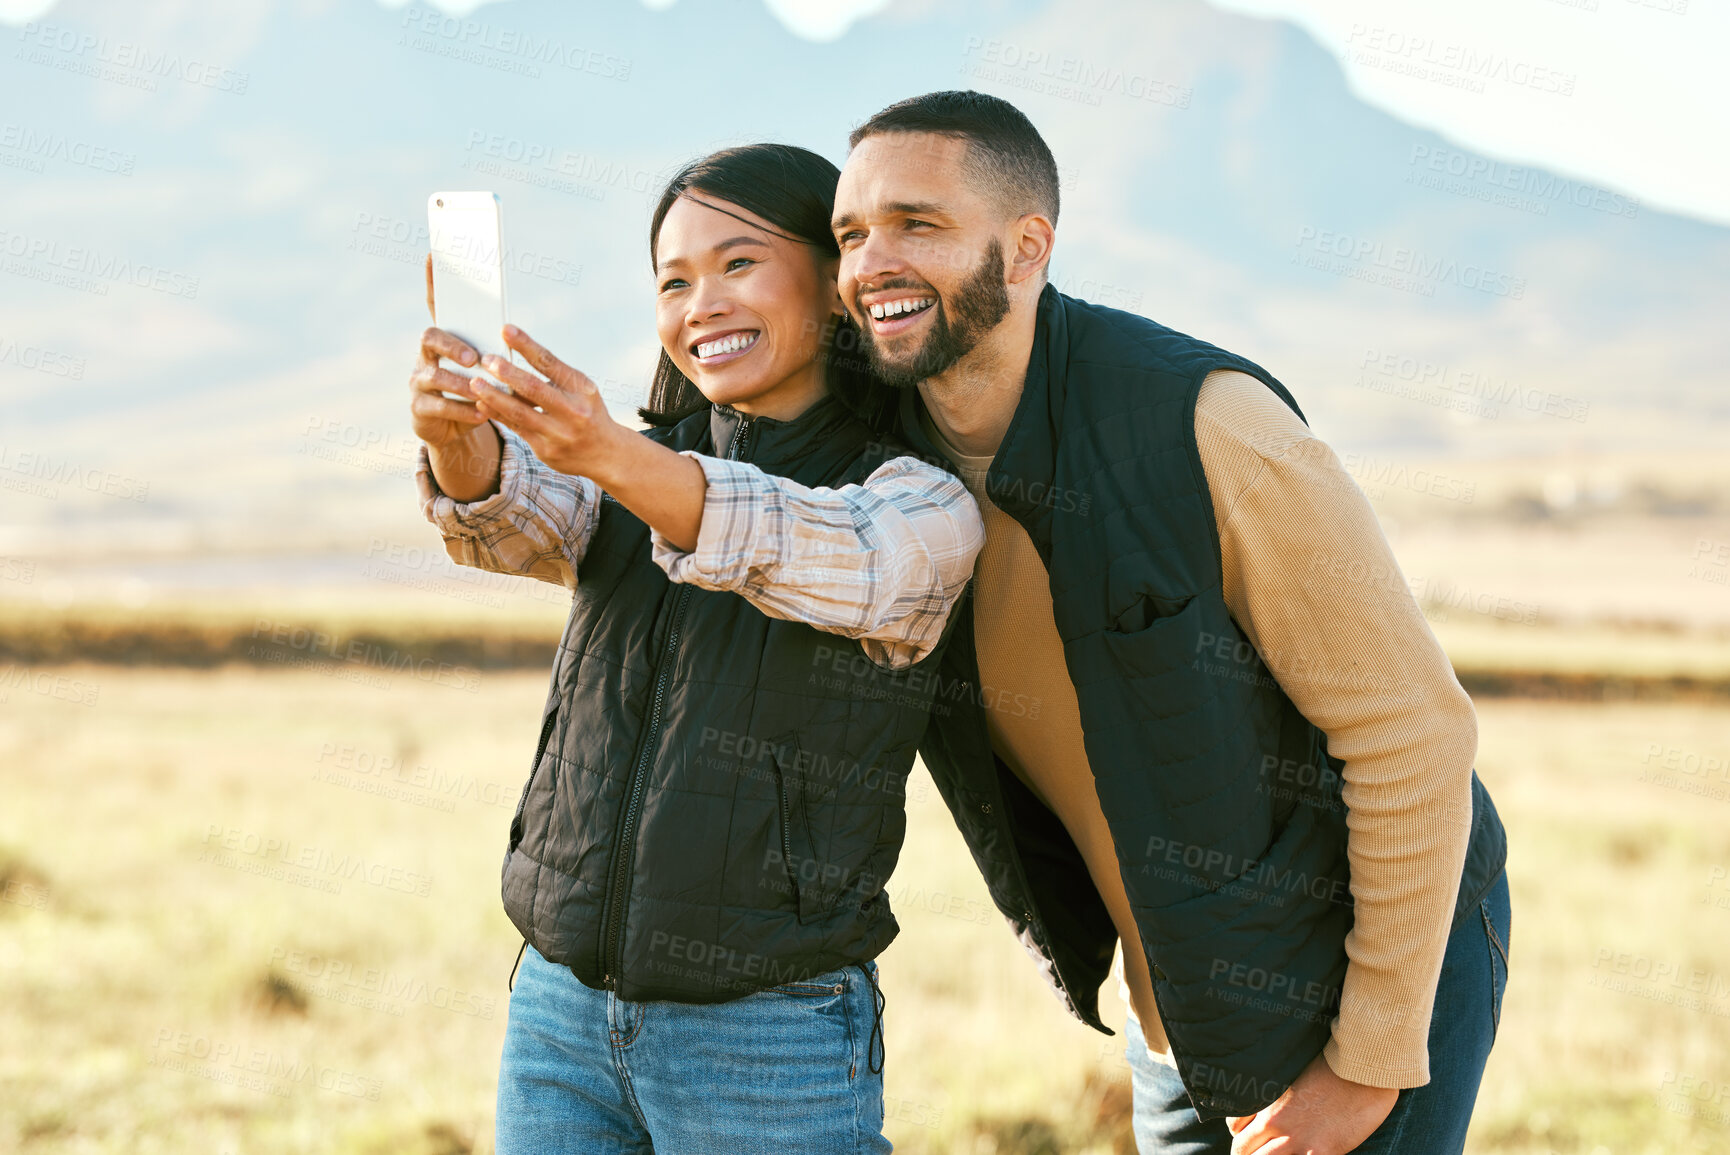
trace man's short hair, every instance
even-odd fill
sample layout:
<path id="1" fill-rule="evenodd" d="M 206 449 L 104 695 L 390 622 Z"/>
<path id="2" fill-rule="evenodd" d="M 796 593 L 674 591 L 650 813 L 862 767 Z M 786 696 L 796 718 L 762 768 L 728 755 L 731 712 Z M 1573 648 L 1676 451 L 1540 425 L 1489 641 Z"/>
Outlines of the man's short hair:
<path id="1" fill-rule="evenodd" d="M 1059 178 L 1054 156 L 1035 127 L 1020 110 L 1005 100 L 978 91 L 938 91 L 900 101 L 883 109 L 853 131 L 848 141 L 851 149 L 870 136 L 894 133 L 927 133 L 967 140 L 968 176 L 997 199 L 1013 217 L 1036 211 L 1056 224 L 1059 208 Z"/>

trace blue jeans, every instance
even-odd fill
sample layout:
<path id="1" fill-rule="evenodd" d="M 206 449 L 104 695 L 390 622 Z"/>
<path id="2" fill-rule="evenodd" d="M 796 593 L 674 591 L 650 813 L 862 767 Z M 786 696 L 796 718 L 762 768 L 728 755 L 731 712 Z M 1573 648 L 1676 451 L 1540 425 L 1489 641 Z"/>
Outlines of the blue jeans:
<path id="1" fill-rule="evenodd" d="M 851 966 L 721 1003 L 630 1002 L 584 985 L 565 967 L 550 963 L 531 946 L 526 948 L 511 999 L 499 1079 L 496 1128 L 496 1155 L 710 1155 L 851 1155 L 878 1155 L 892 1148 L 881 1132 L 884 1117 L 881 1035 L 874 1036 L 877 1010 L 874 963 Z"/>
<path id="2" fill-rule="evenodd" d="M 1508 975 L 1511 911 L 1505 872 L 1490 887 L 1476 909 L 1455 926 L 1446 946 L 1428 1039 L 1430 1081 L 1425 1086 L 1401 1090 L 1389 1117 L 1355 1151 L 1360 1155 L 1460 1155 L 1483 1071 L 1497 1030 Z M 1136 1021 L 1131 1017 L 1126 1034 L 1126 1053 L 1132 1072 L 1135 1141 L 1142 1155 L 1229 1155 L 1232 1137 L 1223 1119 L 1202 1122 L 1193 1110 L 1176 1070 L 1151 1058 Z"/>

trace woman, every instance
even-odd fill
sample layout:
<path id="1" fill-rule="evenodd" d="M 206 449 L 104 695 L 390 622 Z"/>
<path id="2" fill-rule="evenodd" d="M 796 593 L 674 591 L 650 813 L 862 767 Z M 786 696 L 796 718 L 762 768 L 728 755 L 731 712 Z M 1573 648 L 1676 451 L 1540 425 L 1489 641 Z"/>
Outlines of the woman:
<path id="1" fill-rule="evenodd" d="M 610 419 L 592 383 L 516 329 L 504 333 L 538 375 L 489 357 L 480 364 L 512 388 L 509 395 L 439 367 L 440 355 L 474 366 L 474 352 L 436 328 L 426 332 L 413 382 L 414 429 L 427 446 L 419 478 L 423 507 L 458 562 L 563 583 L 574 590 L 529 782 L 512 823 L 502 877 L 505 908 L 527 944 L 512 999 L 500 1075 L 499 1152 L 885 1152 L 875 963 L 898 929 L 882 889 L 902 845 L 904 782 L 930 705 L 938 644 L 983 538 L 977 507 L 957 480 L 886 442 L 872 427 L 889 396 L 846 351 L 850 334 L 835 284 L 838 253 L 828 225 L 838 170 L 806 149 L 759 145 L 722 151 L 688 166 L 666 188 L 649 234 L 662 353 L 641 435 Z M 833 577 L 862 569 L 873 575 L 865 599 Z"/>

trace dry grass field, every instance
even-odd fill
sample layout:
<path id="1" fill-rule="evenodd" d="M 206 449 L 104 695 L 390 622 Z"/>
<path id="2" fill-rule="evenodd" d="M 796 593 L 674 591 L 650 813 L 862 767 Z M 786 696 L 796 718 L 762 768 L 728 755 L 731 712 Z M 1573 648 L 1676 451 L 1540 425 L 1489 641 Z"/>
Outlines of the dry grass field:
<path id="1" fill-rule="evenodd" d="M 482 671 L 471 685 L 335 669 L 35 667 L 0 690 L 0 1151 L 39 1153 L 489 1153 L 496 1069 L 517 938 L 498 906 L 497 877 L 505 832 L 528 762 L 545 679 L 538 673 Z M 1652 1155 L 1730 1150 L 1730 719 L 1719 706 L 1642 703 L 1604 705 L 1482 702 L 1480 772 L 1497 797 L 1512 837 L 1513 948 L 1511 989 L 1469 1148 L 1484 1155 Z M 890 1132 L 900 1152 L 1124 1152 L 1127 1073 L 1119 1043 L 1066 1018 L 993 911 L 942 803 L 921 771 L 911 789 L 908 847 L 891 887 L 904 932 L 885 957 Z M 1116 1022 L 1123 1016 L 1109 987 L 1103 1000 Z"/>

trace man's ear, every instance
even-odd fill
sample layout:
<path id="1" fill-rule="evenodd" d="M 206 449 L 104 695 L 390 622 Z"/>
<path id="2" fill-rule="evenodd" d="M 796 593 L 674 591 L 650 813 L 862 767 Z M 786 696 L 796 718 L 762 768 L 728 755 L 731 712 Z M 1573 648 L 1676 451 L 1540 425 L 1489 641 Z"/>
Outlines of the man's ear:
<path id="1" fill-rule="evenodd" d="M 1055 231 L 1052 222 L 1042 214 L 1033 213 L 1022 216 L 1013 226 L 1011 237 L 1013 243 L 1006 270 L 1006 280 L 1011 284 L 1018 284 L 1038 275 L 1048 266 L 1055 243 Z"/>

